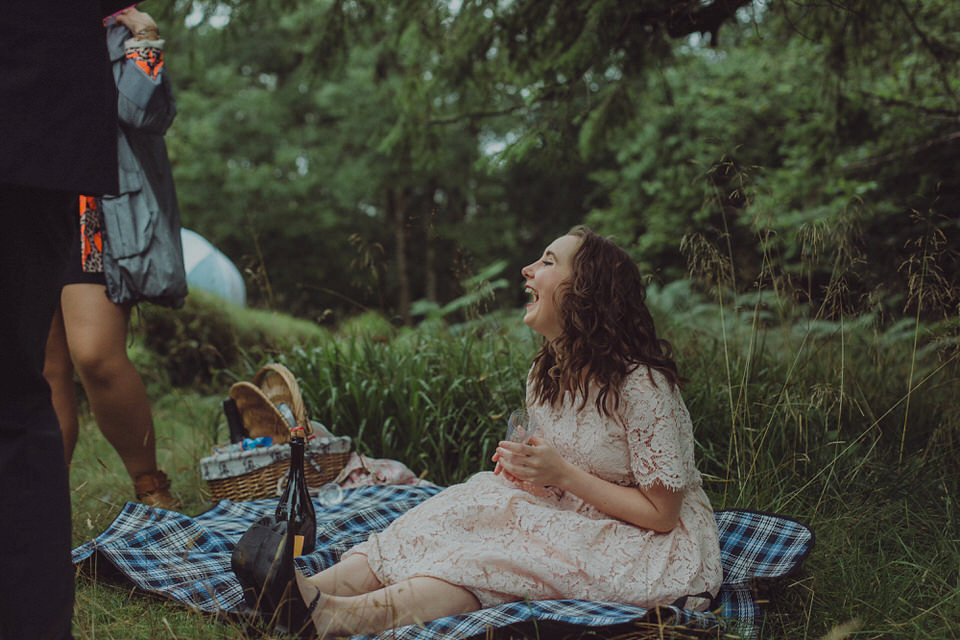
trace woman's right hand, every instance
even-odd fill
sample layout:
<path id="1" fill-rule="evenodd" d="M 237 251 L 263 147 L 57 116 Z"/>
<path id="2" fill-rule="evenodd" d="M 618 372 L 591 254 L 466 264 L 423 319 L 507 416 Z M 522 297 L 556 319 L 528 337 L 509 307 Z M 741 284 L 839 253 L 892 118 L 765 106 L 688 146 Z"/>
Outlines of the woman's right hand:
<path id="1" fill-rule="evenodd" d="M 501 441 L 492 459 L 498 463 L 494 473 L 516 481 L 530 483 L 540 486 L 554 486 L 562 488 L 572 466 L 552 447 L 536 436 L 531 436 L 527 444 L 505 441 Z"/>
<path id="2" fill-rule="evenodd" d="M 501 457 L 498 451 L 493 454 L 491 460 L 497 463 L 493 472 L 495 476 L 503 474 L 505 478 L 512 479 L 512 476 L 504 470 L 500 460 Z"/>

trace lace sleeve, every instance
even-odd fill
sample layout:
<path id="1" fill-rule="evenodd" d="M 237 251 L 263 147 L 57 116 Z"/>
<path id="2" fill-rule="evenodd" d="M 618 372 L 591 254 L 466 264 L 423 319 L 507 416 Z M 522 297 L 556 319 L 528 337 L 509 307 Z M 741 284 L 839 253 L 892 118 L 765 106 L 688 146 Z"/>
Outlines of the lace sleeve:
<path id="1" fill-rule="evenodd" d="M 700 476 L 695 466 L 692 427 L 690 416 L 677 388 L 672 388 L 662 375 L 654 371 L 652 381 L 646 367 L 640 367 L 625 380 L 622 395 L 622 415 L 625 423 L 632 476 L 638 487 L 649 487 L 657 480 L 666 487 L 679 490 L 700 484 Z"/>

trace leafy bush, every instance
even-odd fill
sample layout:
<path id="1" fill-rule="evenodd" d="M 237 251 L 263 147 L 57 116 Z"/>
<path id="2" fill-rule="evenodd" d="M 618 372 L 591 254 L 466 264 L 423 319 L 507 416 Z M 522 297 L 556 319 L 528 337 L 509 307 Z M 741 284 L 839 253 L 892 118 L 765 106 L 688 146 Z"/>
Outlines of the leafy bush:
<path id="1" fill-rule="evenodd" d="M 415 329 L 403 329 L 387 342 L 379 333 L 369 336 L 356 334 L 309 348 L 297 347 L 281 360 L 300 378 L 304 399 L 313 415 L 338 434 L 352 436 L 360 450 L 370 455 L 402 460 L 415 471 L 442 485 L 459 481 L 486 466 L 498 440 L 502 437 L 508 412 L 523 404 L 525 376 L 537 344 L 533 334 L 516 319 L 492 316 L 470 324 L 450 327 L 436 321 Z"/>
<path id="2" fill-rule="evenodd" d="M 220 392 L 237 379 L 248 379 L 263 364 L 296 345 L 313 345 L 329 340 L 329 332 L 313 323 L 279 313 L 234 307 L 202 292 L 191 292 L 184 307 L 178 310 L 146 305 L 141 309 L 140 320 L 133 325 L 133 333 L 154 356 L 148 359 L 152 367 L 158 367 L 166 372 L 166 379 L 172 386 L 189 388 L 199 392 Z"/>

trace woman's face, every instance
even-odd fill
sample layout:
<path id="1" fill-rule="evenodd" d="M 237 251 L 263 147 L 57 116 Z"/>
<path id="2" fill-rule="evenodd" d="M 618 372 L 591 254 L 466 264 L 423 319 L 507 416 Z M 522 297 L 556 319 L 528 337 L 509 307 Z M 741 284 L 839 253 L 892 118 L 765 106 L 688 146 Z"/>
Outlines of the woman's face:
<path id="1" fill-rule="evenodd" d="M 573 276 L 573 260 L 581 242 L 581 237 L 566 235 L 555 240 L 546 248 L 542 257 L 522 270 L 526 283 L 525 290 L 532 295 L 532 300 L 527 303 L 524 319 L 525 324 L 549 340 L 554 340 L 562 334 L 558 307 L 559 301 L 556 293 L 558 286 Z"/>

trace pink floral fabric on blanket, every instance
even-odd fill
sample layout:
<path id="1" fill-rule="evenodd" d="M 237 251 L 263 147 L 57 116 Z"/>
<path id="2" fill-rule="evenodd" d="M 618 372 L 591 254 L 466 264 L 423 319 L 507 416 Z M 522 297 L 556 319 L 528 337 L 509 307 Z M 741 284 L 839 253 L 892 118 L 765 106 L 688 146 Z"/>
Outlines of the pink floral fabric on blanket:
<path id="1" fill-rule="evenodd" d="M 355 488 L 363 486 L 397 484 L 410 485 L 425 485 L 432 484 L 419 478 L 404 464 L 396 460 L 371 458 L 352 452 L 349 460 L 334 481 L 345 489 Z"/>

